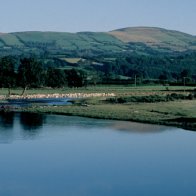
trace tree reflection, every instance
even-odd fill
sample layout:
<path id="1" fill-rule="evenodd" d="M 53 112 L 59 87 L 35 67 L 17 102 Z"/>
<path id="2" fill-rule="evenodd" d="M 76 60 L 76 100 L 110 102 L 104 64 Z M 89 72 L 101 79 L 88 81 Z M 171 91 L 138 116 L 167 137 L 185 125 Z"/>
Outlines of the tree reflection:
<path id="1" fill-rule="evenodd" d="M 21 113 L 20 116 L 20 123 L 24 130 L 28 131 L 32 131 L 37 130 L 41 128 L 42 128 L 44 121 L 45 118 L 44 115 L 35 113 Z"/>
<path id="2" fill-rule="evenodd" d="M 0 144 L 5 143 L 10 143 L 13 139 L 13 135 L 14 119 L 14 113 L 12 112 L 0 112 Z"/>
<path id="3" fill-rule="evenodd" d="M 14 124 L 14 112 L 0 112 L 0 127 L 4 128 L 5 129 L 9 129 L 13 128 Z"/>

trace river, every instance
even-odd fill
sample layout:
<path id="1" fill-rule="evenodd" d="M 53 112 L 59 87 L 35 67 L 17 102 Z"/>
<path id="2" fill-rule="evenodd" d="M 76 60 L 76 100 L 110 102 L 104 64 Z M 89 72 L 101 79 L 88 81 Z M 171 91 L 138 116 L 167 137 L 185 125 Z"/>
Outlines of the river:
<path id="1" fill-rule="evenodd" d="M 45 195 L 50 196 L 98 196 L 102 195 L 123 196 L 137 196 L 141 195 L 160 196 L 170 195 L 174 196 L 187 195 L 191 196 L 196 194 L 195 184 L 196 180 L 196 133 L 176 128 L 154 125 L 117 121 L 92 119 L 77 117 L 71 117 L 56 115 L 49 115 L 18 113 L 5 113 L 0 115 L 0 195 L 5 196 L 41 196 Z"/>

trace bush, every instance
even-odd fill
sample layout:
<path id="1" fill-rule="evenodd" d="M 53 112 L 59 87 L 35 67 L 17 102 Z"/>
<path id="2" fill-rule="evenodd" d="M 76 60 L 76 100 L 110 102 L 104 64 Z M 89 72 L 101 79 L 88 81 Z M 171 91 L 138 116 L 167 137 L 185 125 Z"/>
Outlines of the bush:
<path id="1" fill-rule="evenodd" d="M 188 99 L 193 100 L 194 98 L 194 94 L 189 94 L 187 97 Z"/>
<path id="2" fill-rule="evenodd" d="M 118 98 L 117 99 L 117 103 L 126 103 L 127 101 L 128 100 L 124 97 L 120 97 Z"/>
<path id="3" fill-rule="evenodd" d="M 165 96 L 158 95 L 142 96 L 136 96 L 126 97 L 110 98 L 106 99 L 107 102 L 112 103 L 118 103 L 120 104 L 132 102 L 142 102 L 151 103 L 160 102 L 173 101 L 177 100 L 186 99 L 192 100 L 192 99 L 196 98 L 196 93 L 194 94 L 189 94 L 188 96 L 186 95 L 173 93 Z"/>

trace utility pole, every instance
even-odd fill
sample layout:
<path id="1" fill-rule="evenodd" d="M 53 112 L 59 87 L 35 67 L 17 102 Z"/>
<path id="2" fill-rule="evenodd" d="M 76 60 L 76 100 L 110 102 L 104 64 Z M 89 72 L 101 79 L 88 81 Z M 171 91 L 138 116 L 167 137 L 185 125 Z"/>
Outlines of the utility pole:
<path id="1" fill-rule="evenodd" d="M 183 77 L 184 90 L 185 93 L 186 80 L 186 77 Z"/>

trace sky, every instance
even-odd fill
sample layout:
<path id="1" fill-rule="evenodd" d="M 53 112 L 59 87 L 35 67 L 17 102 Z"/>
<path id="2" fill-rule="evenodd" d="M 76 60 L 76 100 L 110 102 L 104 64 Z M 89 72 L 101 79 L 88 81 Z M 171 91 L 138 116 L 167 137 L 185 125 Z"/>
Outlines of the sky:
<path id="1" fill-rule="evenodd" d="M 99 31 L 97 32 L 110 31 L 116 29 L 128 27 L 142 26 L 159 27 L 173 30 L 177 30 L 191 34 L 196 36 L 196 0 L 0 0 L 0 32 L 36 31 L 54 31 L 69 32 L 92 31 Z"/>

